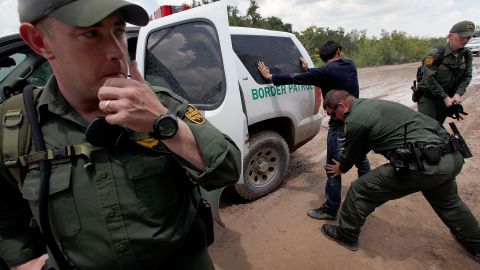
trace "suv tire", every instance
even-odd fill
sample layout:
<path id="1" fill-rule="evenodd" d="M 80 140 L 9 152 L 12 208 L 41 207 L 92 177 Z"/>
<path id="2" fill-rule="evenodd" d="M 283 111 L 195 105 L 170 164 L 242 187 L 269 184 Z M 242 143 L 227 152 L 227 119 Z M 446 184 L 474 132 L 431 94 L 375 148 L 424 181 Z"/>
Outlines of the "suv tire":
<path id="1" fill-rule="evenodd" d="M 244 157 L 243 172 L 243 184 L 235 184 L 235 189 L 240 196 L 248 200 L 254 200 L 271 192 L 280 186 L 283 180 L 287 170 L 289 161 L 289 149 L 287 144 L 283 137 L 274 131 L 261 131 L 252 135 L 249 140 L 249 153 Z"/>

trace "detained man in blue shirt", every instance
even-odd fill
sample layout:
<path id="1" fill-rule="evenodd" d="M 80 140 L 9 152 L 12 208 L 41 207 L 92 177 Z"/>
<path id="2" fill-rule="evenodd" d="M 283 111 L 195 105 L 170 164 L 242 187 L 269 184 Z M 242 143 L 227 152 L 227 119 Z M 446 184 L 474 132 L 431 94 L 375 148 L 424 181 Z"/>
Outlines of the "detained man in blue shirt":
<path id="1" fill-rule="evenodd" d="M 300 57 L 300 62 L 304 71 L 303 73 L 281 74 L 271 74 L 269 68 L 262 62 L 258 62 L 258 68 L 262 76 L 267 80 L 271 80 L 274 85 L 299 84 L 304 85 L 314 85 L 321 88 L 323 97 L 332 89 L 343 89 L 347 91 L 355 97 L 359 98 L 359 88 L 356 64 L 352 61 L 347 59 L 343 59 L 342 52 L 342 47 L 340 43 L 330 40 L 321 46 L 319 52 L 320 58 L 327 64 L 319 68 L 308 68 L 308 65 L 304 59 Z M 333 176 L 327 173 L 327 180 L 325 188 L 325 194 L 326 200 L 321 207 L 315 209 L 311 209 L 306 213 L 313 218 L 323 220 L 334 220 L 341 203 L 341 176 Z M 327 139 L 327 164 L 333 164 L 332 159 L 339 160 L 343 151 L 344 145 L 344 124 L 334 118 L 334 115 L 330 115 L 329 128 Z M 362 155 L 355 164 L 358 169 L 358 175 L 360 176 L 370 171 L 370 165 L 366 155 Z"/>

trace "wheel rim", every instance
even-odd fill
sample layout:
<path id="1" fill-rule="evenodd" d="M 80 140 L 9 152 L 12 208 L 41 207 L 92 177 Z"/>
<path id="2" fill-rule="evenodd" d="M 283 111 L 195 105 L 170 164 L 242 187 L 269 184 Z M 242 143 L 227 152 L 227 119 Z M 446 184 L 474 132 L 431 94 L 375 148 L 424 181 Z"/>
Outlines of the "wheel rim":
<path id="1" fill-rule="evenodd" d="M 280 167 L 281 163 L 281 157 L 279 152 L 273 148 L 269 147 L 270 148 L 264 148 L 256 152 L 250 159 L 245 172 L 247 177 L 246 178 L 250 185 L 256 187 L 261 187 L 266 185 L 276 178 L 279 172 Z"/>

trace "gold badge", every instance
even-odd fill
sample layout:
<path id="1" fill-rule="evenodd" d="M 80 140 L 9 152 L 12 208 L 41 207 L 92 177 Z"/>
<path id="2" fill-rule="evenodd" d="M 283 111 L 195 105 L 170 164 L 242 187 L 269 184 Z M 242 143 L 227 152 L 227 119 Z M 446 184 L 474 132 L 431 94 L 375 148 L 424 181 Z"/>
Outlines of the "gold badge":
<path id="1" fill-rule="evenodd" d="M 192 122 L 196 124 L 202 125 L 205 123 L 205 119 L 203 115 L 192 105 L 189 104 L 187 108 L 187 112 L 185 114 L 186 118 L 190 120 Z"/>
<path id="2" fill-rule="evenodd" d="M 136 141 L 136 143 L 148 148 L 153 148 L 157 146 L 158 146 L 159 142 L 157 139 L 153 138 L 147 138 L 145 139 L 144 139 Z"/>
<path id="3" fill-rule="evenodd" d="M 474 31 L 474 25 L 471 23 L 467 23 L 466 27 L 468 31 Z"/>
<path id="4" fill-rule="evenodd" d="M 433 64 L 434 60 L 433 56 L 430 55 L 426 57 L 424 61 L 424 62 L 427 67 L 429 67 Z"/>

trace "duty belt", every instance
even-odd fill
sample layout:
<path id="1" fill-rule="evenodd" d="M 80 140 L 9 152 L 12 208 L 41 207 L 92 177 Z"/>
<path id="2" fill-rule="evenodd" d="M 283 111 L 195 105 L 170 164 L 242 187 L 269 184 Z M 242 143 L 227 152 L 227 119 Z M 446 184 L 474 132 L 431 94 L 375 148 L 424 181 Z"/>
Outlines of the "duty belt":
<path id="1" fill-rule="evenodd" d="M 427 149 L 431 149 L 440 148 L 441 150 L 442 155 L 446 155 L 447 154 L 457 152 L 450 142 L 448 143 L 439 145 L 435 144 L 415 143 L 414 144 L 414 149 L 417 149 L 421 151 Z M 395 155 L 395 149 L 391 150 L 387 150 L 382 154 L 388 159 L 392 156 L 390 155 Z"/>
<path id="2" fill-rule="evenodd" d="M 449 140 L 449 143 L 439 145 L 433 144 L 415 143 L 414 145 L 418 148 L 420 148 L 420 150 L 432 148 L 440 148 L 442 151 L 442 155 L 444 155 L 458 151 L 456 150 L 455 150 Z"/>
<path id="3" fill-rule="evenodd" d="M 400 176 L 406 176 L 412 169 L 410 165 L 415 164 L 418 169 L 413 170 L 424 171 L 425 169 L 424 162 L 431 165 L 435 165 L 439 164 L 441 159 L 444 155 L 458 151 L 450 140 L 449 143 L 436 145 L 437 144 L 413 143 L 409 143 L 404 146 L 400 146 L 393 150 L 386 151 L 384 155 L 390 162 L 394 166 L 396 174 Z"/>

